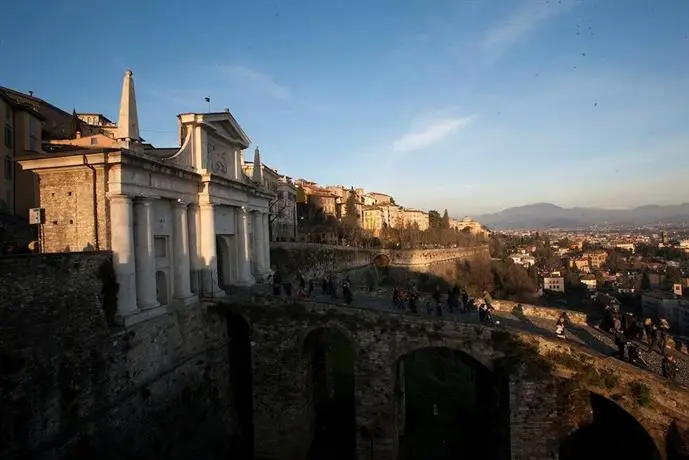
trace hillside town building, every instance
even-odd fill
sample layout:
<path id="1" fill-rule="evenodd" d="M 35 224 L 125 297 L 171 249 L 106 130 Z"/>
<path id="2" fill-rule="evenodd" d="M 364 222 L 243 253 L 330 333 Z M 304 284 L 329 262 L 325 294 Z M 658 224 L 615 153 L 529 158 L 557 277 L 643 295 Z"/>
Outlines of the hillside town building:
<path id="1" fill-rule="evenodd" d="M 77 131 L 73 139 L 57 141 L 51 154 L 24 155 L 19 161 L 23 169 L 37 174 L 40 180 L 40 205 L 46 214 L 41 224 L 41 249 L 45 252 L 108 250 L 113 251 L 115 275 L 119 286 L 116 319 L 122 324 L 132 324 L 164 312 L 170 305 L 193 303 L 200 297 L 223 297 L 228 286 L 252 284 L 270 274 L 269 239 L 269 204 L 276 194 L 265 185 L 262 167 L 254 168 L 251 179 L 245 173 L 243 152 L 252 142 L 228 110 L 214 113 L 183 113 L 178 116 L 180 146 L 158 149 L 141 141 L 132 71 L 127 71 L 124 75 L 118 123 L 105 122 L 107 129 L 86 133 Z M 261 165 L 260 152 L 256 149 L 253 166 Z"/>

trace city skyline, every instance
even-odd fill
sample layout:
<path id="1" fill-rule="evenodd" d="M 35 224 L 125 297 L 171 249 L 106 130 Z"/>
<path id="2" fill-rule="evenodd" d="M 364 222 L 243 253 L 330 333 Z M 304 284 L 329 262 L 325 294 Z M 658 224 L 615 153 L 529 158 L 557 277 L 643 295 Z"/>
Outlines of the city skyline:
<path id="1" fill-rule="evenodd" d="M 689 189 L 682 177 L 689 164 L 689 135 L 684 128 L 689 114 L 689 63 L 688 4 L 674 0 L 653 5 L 638 0 L 620 4 L 558 1 L 488 4 L 444 2 L 394 6 L 388 0 L 371 5 L 359 2 L 325 5 L 309 1 L 288 8 L 278 2 L 244 3 L 233 8 L 214 2 L 205 9 L 189 10 L 183 2 L 171 1 L 164 11 L 126 1 L 116 10 L 97 7 L 81 10 L 74 5 L 9 4 L 5 19 L 31 14 L 35 28 L 63 26 L 48 46 L 42 38 L 28 34 L 15 46 L 20 21 L 3 25 L 0 40 L 0 59 L 21 64 L 0 68 L 0 85 L 29 92 L 68 111 L 101 112 L 116 120 L 122 70 L 132 67 L 136 80 L 142 136 L 160 148 L 176 144 L 176 113 L 208 110 L 204 97 L 210 97 L 212 111 L 229 107 L 262 153 L 265 163 L 295 178 L 303 177 L 325 185 L 342 183 L 392 195 L 402 205 L 425 209 L 446 208 L 455 216 L 484 214 L 536 202 L 553 202 L 564 207 L 630 208 L 648 204 L 678 204 L 689 200 Z M 100 21 L 89 19 L 100 11 Z"/>

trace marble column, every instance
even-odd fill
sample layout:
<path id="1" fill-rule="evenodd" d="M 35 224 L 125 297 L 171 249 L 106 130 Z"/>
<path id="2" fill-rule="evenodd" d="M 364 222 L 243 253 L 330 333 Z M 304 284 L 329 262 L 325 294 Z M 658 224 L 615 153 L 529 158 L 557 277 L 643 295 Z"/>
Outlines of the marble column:
<path id="1" fill-rule="evenodd" d="M 238 231 L 239 235 L 238 244 L 238 269 L 239 275 L 238 284 L 243 285 L 250 285 L 255 282 L 251 273 L 249 232 L 248 223 L 248 213 L 245 207 L 237 208 L 236 212 L 238 219 Z"/>
<path id="2" fill-rule="evenodd" d="M 174 297 L 176 301 L 186 303 L 193 300 L 193 296 L 190 289 L 190 265 L 189 242 L 187 214 L 187 204 L 176 200 L 172 205 L 173 243 L 173 262 L 174 284 Z"/>
<path id="3" fill-rule="evenodd" d="M 199 247 L 201 270 L 199 292 L 203 297 L 221 297 L 225 295 L 224 291 L 220 289 L 218 278 L 218 266 L 216 242 L 214 204 L 202 204 L 200 207 L 200 247 Z"/>
<path id="4" fill-rule="evenodd" d="M 262 214 L 263 228 L 264 236 L 263 240 L 264 250 L 264 266 L 268 270 L 272 269 L 271 265 L 270 256 L 270 234 L 269 232 L 270 218 L 269 214 Z"/>
<path id="5" fill-rule="evenodd" d="M 256 272 L 259 276 L 263 276 L 266 273 L 265 260 L 264 227 L 263 214 L 256 212 L 251 216 L 253 217 L 254 241 L 255 255 L 254 253 Z"/>
<path id="6" fill-rule="evenodd" d="M 137 300 L 139 308 L 144 309 L 153 308 L 158 306 L 156 283 L 156 272 L 154 242 L 154 217 L 153 200 L 148 198 L 138 199 L 134 202 L 135 215 L 134 236 L 135 245 L 136 289 Z"/>
<path id="7" fill-rule="evenodd" d="M 138 312 L 136 282 L 136 271 L 134 242 L 132 201 L 130 197 L 123 195 L 114 195 L 109 197 L 110 203 L 110 213 L 112 233 L 111 243 L 113 255 L 113 266 L 119 286 L 117 297 L 117 308 L 115 320 L 122 325 L 126 322 L 125 318 Z"/>
<path id="8" fill-rule="evenodd" d="M 188 206 L 187 211 L 188 236 L 189 242 L 190 272 L 190 288 L 193 293 L 198 294 L 199 292 L 199 278 L 201 266 L 199 255 L 199 242 L 200 232 L 196 231 L 200 228 L 200 217 L 198 204 L 193 203 Z"/>

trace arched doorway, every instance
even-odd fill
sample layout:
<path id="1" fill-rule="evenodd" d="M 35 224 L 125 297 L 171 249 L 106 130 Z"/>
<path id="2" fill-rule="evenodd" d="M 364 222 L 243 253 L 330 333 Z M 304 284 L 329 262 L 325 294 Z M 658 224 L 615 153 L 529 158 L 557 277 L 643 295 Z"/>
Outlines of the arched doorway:
<path id="1" fill-rule="evenodd" d="M 227 317 L 228 336 L 229 340 L 230 383 L 238 418 L 238 432 L 236 437 L 233 441 L 233 450 L 238 460 L 253 460 L 254 442 L 253 417 L 253 382 L 251 333 L 249 324 L 242 316 L 231 313 Z"/>
<path id="2" fill-rule="evenodd" d="M 320 328 L 309 333 L 304 342 L 304 354 L 309 363 L 310 385 L 309 390 L 312 396 L 313 426 L 314 441 L 307 459 L 321 459 L 326 458 L 336 460 L 353 459 L 355 454 L 355 405 L 354 382 L 355 351 L 350 339 L 340 331 L 334 328 Z"/>
<path id="3" fill-rule="evenodd" d="M 400 459 L 424 459 L 433 460 L 463 458 L 472 459 L 508 459 L 510 454 L 509 443 L 509 393 L 506 379 L 501 378 L 475 359 L 460 351 L 447 348 L 424 348 L 404 355 L 396 362 L 396 401 L 399 432 L 399 445 Z"/>
<path id="4" fill-rule="evenodd" d="M 649 434 L 634 417 L 612 400 L 600 395 L 590 392 L 589 397 L 593 417 L 591 423 L 580 428 L 568 436 L 560 445 L 559 454 L 560 460 L 607 460 L 614 459 L 637 460 L 653 460 L 662 458 Z"/>
<path id="5" fill-rule="evenodd" d="M 235 278 L 235 274 L 233 270 L 232 258 L 232 253 L 229 241 L 230 237 L 226 235 L 216 235 L 216 251 L 217 261 L 218 283 L 219 288 L 223 290 L 230 285 Z"/>

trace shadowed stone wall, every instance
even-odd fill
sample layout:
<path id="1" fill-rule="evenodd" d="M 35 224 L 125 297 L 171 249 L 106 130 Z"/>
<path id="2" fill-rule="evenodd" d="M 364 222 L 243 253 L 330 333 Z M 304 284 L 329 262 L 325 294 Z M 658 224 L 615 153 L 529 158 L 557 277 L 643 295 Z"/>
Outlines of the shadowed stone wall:
<path id="1" fill-rule="evenodd" d="M 0 425 L 0 458 L 84 458 L 113 459 L 161 458 L 180 459 L 193 458 L 216 459 L 225 458 L 231 446 L 229 440 L 234 430 L 233 401 L 230 389 L 226 321 L 208 313 L 196 305 L 141 323 L 125 331 L 109 325 L 108 318 L 114 311 L 116 290 L 112 270 L 111 253 L 90 253 L 0 256 Z"/>

